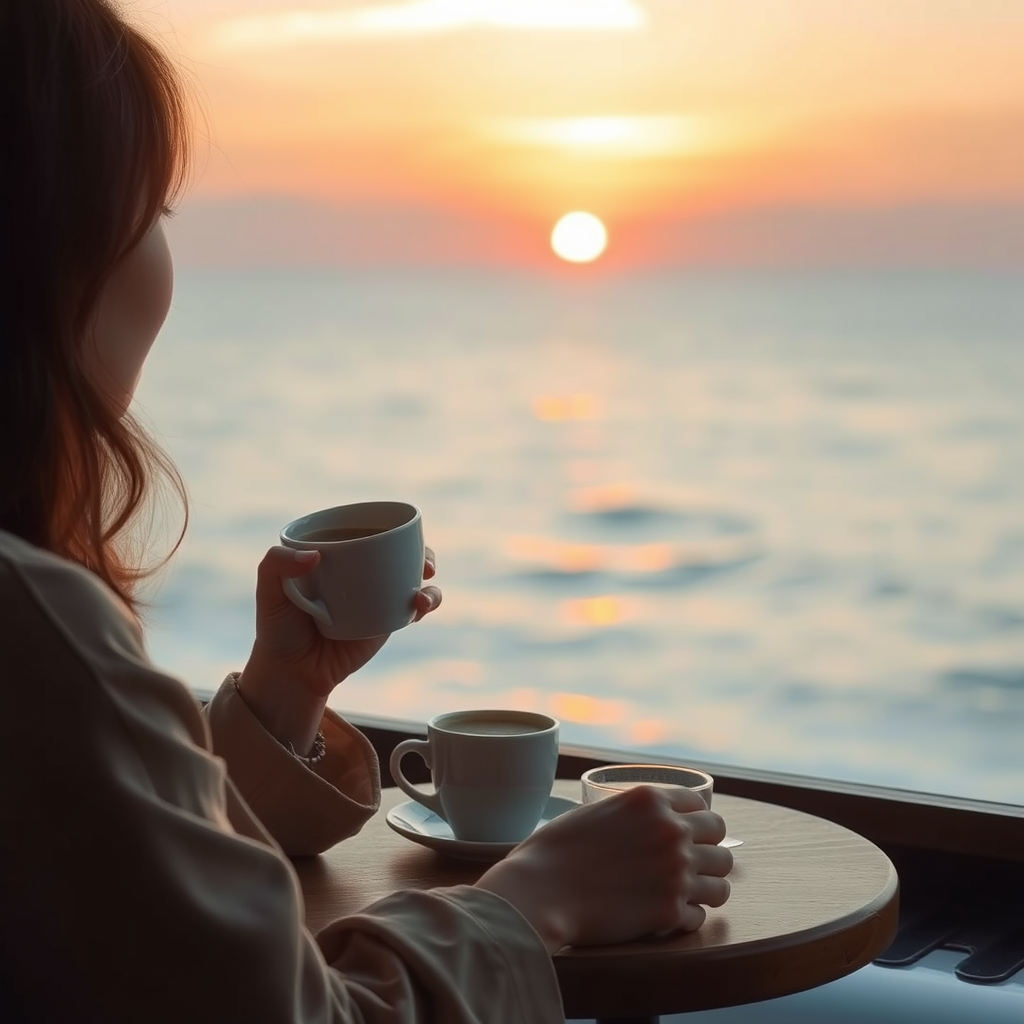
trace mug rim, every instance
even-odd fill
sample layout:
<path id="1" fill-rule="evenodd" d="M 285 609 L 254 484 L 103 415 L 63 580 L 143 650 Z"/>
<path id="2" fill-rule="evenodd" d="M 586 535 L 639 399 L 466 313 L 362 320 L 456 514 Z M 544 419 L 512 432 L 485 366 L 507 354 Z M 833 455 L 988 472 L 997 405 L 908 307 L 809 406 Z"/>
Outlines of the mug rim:
<path id="1" fill-rule="evenodd" d="M 596 781 L 593 776 L 601 772 L 637 769 L 665 771 L 665 770 L 686 772 L 698 776 L 702 779 L 700 785 L 686 786 L 682 783 L 678 784 L 683 788 L 699 790 L 709 786 L 713 787 L 714 779 L 708 772 L 703 769 L 688 765 L 658 764 L 652 763 L 619 764 L 598 766 L 587 770 L 580 777 L 581 783 L 596 788 L 609 788 L 608 782 Z"/>
<path id="2" fill-rule="evenodd" d="M 297 517 L 280 529 L 280 541 L 287 546 L 319 548 L 323 546 L 350 544 L 373 540 L 407 528 L 421 520 L 422 514 L 420 507 L 406 501 L 385 499 L 346 503 L 317 510 Z M 409 514 L 405 520 L 378 533 L 362 537 L 334 540 L 310 540 L 300 536 L 293 535 L 293 528 L 300 524 L 307 529 L 329 528 L 330 524 L 316 525 L 316 521 L 342 509 L 350 510 L 367 509 L 381 506 L 404 509 Z"/>
<path id="3" fill-rule="evenodd" d="M 427 722 L 428 732 L 435 732 L 448 736 L 463 736 L 473 738 L 484 738 L 490 741 L 511 740 L 519 739 L 525 736 L 542 736 L 559 729 L 559 720 L 550 715 L 541 712 L 523 711 L 514 709 L 481 708 L 479 709 L 464 709 L 438 714 Z M 530 732 L 508 734 L 476 733 L 445 728 L 445 720 L 460 716 L 480 717 L 485 716 L 499 716 L 497 720 L 520 722 L 542 727 L 532 729 Z"/>

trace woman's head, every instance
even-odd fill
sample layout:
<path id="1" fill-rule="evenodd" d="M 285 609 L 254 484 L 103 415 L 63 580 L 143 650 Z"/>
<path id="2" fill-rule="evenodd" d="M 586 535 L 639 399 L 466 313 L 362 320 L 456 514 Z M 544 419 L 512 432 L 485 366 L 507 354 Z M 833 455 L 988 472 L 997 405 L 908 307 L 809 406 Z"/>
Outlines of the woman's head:
<path id="1" fill-rule="evenodd" d="M 169 303 L 170 267 L 158 220 L 187 180 L 189 115 L 175 69 L 157 47 L 127 24 L 108 0 L 0 0 L 0 129 L 5 155 L 0 164 L 0 217 L 4 270 L 0 280 L 0 527 L 90 567 L 127 598 L 140 571 L 123 550 L 125 531 L 144 505 L 153 471 L 167 471 L 182 492 L 172 468 L 125 411 L 141 364 Z"/>

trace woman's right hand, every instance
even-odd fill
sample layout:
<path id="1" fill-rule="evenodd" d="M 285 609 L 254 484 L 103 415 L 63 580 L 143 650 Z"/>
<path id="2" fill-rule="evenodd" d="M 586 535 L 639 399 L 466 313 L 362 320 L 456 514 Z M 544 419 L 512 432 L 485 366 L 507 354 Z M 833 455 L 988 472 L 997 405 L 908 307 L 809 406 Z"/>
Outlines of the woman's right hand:
<path id="1" fill-rule="evenodd" d="M 564 814 L 537 831 L 481 877 L 476 885 L 499 895 L 521 912 L 552 952 L 566 945 L 593 945 L 623 942 L 665 931 L 696 931 L 706 919 L 705 906 L 720 907 L 729 897 L 730 885 L 726 877 L 733 865 L 733 852 L 717 845 L 727 834 L 721 816 L 704 808 L 703 799 L 687 790 L 640 786 Z"/>

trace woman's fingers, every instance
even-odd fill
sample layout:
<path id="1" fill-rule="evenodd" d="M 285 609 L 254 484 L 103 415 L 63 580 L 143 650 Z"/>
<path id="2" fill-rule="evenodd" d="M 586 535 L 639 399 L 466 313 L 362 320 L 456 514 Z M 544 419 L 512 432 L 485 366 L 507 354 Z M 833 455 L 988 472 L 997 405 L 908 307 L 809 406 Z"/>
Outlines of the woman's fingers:
<path id="1" fill-rule="evenodd" d="M 676 931 L 695 931 L 703 925 L 707 916 L 706 907 L 717 908 L 723 906 L 728 900 L 731 894 L 731 885 L 728 879 L 717 875 L 718 865 L 715 874 L 696 873 L 690 875 L 683 885 L 683 892 L 665 904 L 667 913 L 659 923 L 657 934 L 662 935 Z"/>
<path id="2" fill-rule="evenodd" d="M 319 563 L 320 555 L 317 550 L 299 550 L 280 545 L 269 548 L 258 568 L 256 595 L 258 605 L 266 609 L 291 606 L 281 588 L 281 581 L 286 578 L 300 577 L 310 571 Z M 433 585 L 422 588 L 416 595 L 414 621 L 418 621 L 438 607 L 443 599 L 439 587 Z M 427 548 L 425 554 L 424 575 L 427 580 L 436 574 L 436 559 L 432 549 Z"/>
<path id="3" fill-rule="evenodd" d="M 716 908 L 722 906 L 728 901 L 732 887 L 727 879 L 715 877 L 699 876 L 691 884 L 688 894 L 678 899 L 659 929 L 659 934 L 681 931 L 688 932 L 698 930 L 706 920 L 708 907 Z"/>
<path id="4" fill-rule="evenodd" d="M 650 787 L 667 798 L 673 811 L 679 814 L 705 811 L 707 806 L 703 798 L 692 790 L 681 786 L 671 787 Z"/>
<path id="5" fill-rule="evenodd" d="M 678 920 L 672 924 L 671 929 L 690 932 L 699 930 L 705 922 L 707 914 L 703 906 L 693 903 L 683 903 L 678 909 Z"/>
<path id="6" fill-rule="evenodd" d="M 714 907 L 721 907 L 727 902 L 731 893 L 731 884 L 727 878 L 701 874 L 695 879 L 688 899 L 688 903 Z"/>
<path id="7" fill-rule="evenodd" d="M 415 613 L 414 621 L 418 622 L 426 615 L 433 611 L 441 604 L 442 596 L 440 589 L 435 586 L 429 586 L 421 589 L 416 596 L 415 603 L 416 615 Z"/>
<path id="8" fill-rule="evenodd" d="M 258 609 L 266 611 L 282 607 L 292 607 L 281 586 L 283 579 L 299 577 L 311 571 L 320 561 L 320 552 L 313 550 L 297 550 L 278 544 L 267 551 L 257 568 L 256 601 Z"/>
<path id="9" fill-rule="evenodd" d="M 277 545 L 269 548 L 257 569 L 258 583 L 261 576 L 268 580 L 274 577 L 298 577 L 308 572 L 320 561 L 320 552 L 314 549 L 304 550 L 295 549 L 282 545 Z"/>
<path id="10" fill-rule="evenodd" d="M 693 791 L 684 787 L 639 787 L 635 789 L 646 789 L 657 795 L 659 799 L 666 800 L 671 810 L 689 822 L 693 830 L 693 841 L 700 843 L 719 843 L 726 835 L 726 825 L 720 815 L 708 809 L 702 797 Z"/>
<path id="11" fill-rule="evenodd" d="M 436 609 L 441 604 L 442 596 L 440 589 L 436 586 L 428 586 L 422 588 L 417 595 L 415 601 L 415 611 L 414 622 L 418 622 L 425 616 Z M 423 576 L 428 580 L 436 576 L 436 557 L 432 548 L 426 546 Z"/>
<path id="12" fill-rule="evenodd" d="M 727 848 L 709 844 L 694 844 L 696 872 L 701 875 L 724 877 L 730 873 L 734 864 L 733 850 Z"/>
<path id="13" fill-rule="evenodd" d="M 712 811 L 704 810 L 684 814 L 680 816 L 682 821 L 688 825 L 694 843 L 716 845 L 726 836 L 726 826 L 723 817 Z"/>

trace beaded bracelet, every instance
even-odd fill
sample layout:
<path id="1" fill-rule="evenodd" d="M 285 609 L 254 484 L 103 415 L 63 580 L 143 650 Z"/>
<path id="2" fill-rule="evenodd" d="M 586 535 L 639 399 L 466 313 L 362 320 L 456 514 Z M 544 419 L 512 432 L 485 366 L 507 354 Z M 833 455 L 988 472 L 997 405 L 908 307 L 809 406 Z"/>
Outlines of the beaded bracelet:
<path id="1" fill-rule="evenodd" d="M 326 751 L 326 741 L 323 731 L 317 731 L 309 754 L 304 756 L 299 754 L 291 743 L 287 744 L 287 748 L 294 758 L 308 767 L 310 767 L 318 763 L 325 757 Z"/>

